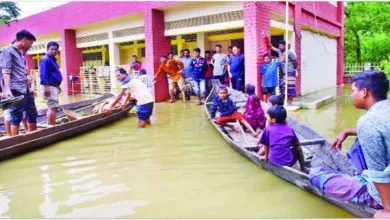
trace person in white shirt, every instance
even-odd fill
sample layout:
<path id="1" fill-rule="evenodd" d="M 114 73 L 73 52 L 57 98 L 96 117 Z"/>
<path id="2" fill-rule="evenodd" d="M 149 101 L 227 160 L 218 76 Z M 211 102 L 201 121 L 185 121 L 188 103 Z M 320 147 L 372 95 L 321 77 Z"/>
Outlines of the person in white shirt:
<path id="1" fill-rule="evenodd" d="M 128 93 L 128 100 L 137 100 L 137 105 L 136 110 L 139 121 L 138 125 L 141 129 L 151 124 L 150 119 L 151 114 L 152 116 L 154 105 L 154 99 L 147 87 L 143 84 L 141 80 L 135 78 L 131 78 L 128 74 L 125 69 L 121 68 L 116 71 L 116 77 L 122 84 L 120 93 L 117 96 L 114 102 L 112 102 L 107 112 L 108 114 L 111 113 L 114 106 L 121 100 L 127 89 Z"/>
<path id="2" fill-rule="evenodd" d="M 140 69 L 139 71 L 139 75 L 138 79 L 140 79 L 144 85 L 148 88 L 152 95 L 153 96 L 154 96 L 153 93 L 154 95 L 153 88 L 153 84 L 152 80 L 148 77 L 145 69 Z"/>

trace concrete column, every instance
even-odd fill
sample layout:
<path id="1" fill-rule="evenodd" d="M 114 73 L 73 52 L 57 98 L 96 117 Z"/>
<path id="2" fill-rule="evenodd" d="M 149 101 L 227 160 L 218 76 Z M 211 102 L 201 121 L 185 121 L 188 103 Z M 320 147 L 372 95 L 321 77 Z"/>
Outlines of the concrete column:
<path id="1" fill-rule="evenodd" d="M 261 83 L 261 75 L 259 74 L 259 70 L 260 66 L 263 61 L 263 54 L 269 52 L 269 50 L 265 43 L 265 37 L 270 38 L 270 26 L 271 12 L 270 3 L 264 2 L 244 2 L 244 37 L 245 59 L 245 84 L 250 83 L 254 84 L 256 87 L 258 96 L 262 98 Z"/>
<path id="2" fill-rule="evenodd" d="M 34 61 L 32 55 L 27 55 L 27 54 L 24 56 L 27 64 L 27 69 L 29 73 L 30 71 L 30 70 L 34 68 Z"/>
<path id="3" fill-rule="evenodd" d="M 64 89 L 64 93 L 69 95 L 73 94 L 81 94 L 81 86 L 80 81 L 74 83 L 73 87 L 74 91 L 72 91 L 72 86 L 70 80 L 70 75 L 76 76 L 80 76 L 80 67 L 82 66 L 83 62 L 82 52 L 81 49 L 77 48 L 76 41 L 76 30 L 66 29 L 60 31 L 61 40 L 62 44 L 61 57 L 61 66 L 63 78 Z"/>
<path id="4" fill-rule="evenodd" d="M 296 31 L 295 36 L 295 51 L 297 58 L 298 65 L 297 68 L 296 85 L 296 89 L 297 95 L 301 95 L 301 81 L 302 77 L 301 66 L 301 42 L 302 36 L 301 31 L 301 18 L 302 10 L 301 3 L 296 1 L 294 9 L 294 13 L 295 31 Z"/>
<path id="5" fill-rule="evenodd" d="M 204 57 L 205 55 L 205 34 L 203 33 L 197 33 L 197 47 L 200 48 L 201 52 L 201 56 Z"/>
<path id="6" fill-rule="evenodd" d="M 144 67 L 146 70 L 149 77 L 153 78 L 158 69 L 160 65 L 160 55 L 166 53 L 171 50 L 170 38 L 164 35 L 165 26 L 164 28 L 164 12 L 159 10 L 151 9 L 144 12 L 144 16 L 145 44 L 145 50 L 147 61 L 146 65 Z M 155 98 L 156 102 L 160 102 L 165 101 L 169 98 L 168 85 L 167 80 L 164 73 L 158 77 L 154 87 L 155 91 Z"/>
<path id="7" fill-rule="evenodd" d="M 343 30 L 344 24 L 344 2 L 337 2 L 337 20 L 341 25 L 340 31 L 340 35 L 337 39 L 337 85 L 339 85 L 343 84 L 344 70 L 344 28 Z"/>
<path id="8" fill-rule="evenodd" d="M 110 78 L 111 88 L 111 92 L 118 92 L 119 90 L 117 87 L 118 84 L 116 78 L 116 72 L 117 68 L 120 63 L 120 53 L 119 44 L 115 43 L 114 44 L 112 33 L 110 30 L 109 35 L 109 53 L 110 73 Z"/>

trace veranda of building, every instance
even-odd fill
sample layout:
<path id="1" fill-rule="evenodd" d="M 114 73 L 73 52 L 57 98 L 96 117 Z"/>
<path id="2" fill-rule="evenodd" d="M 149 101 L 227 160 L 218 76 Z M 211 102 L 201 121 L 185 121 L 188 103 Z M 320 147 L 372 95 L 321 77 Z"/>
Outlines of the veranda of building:
<path id="1" fill-rule="evenodd" d="M 192 49 L 199 46 L 204 56 L 204 50 L 214 50 L 215 44 L 222 44 L 225 54 L 229 45 L 240 45 L 245 56 L 245 82 L 256 84 L 259 95 L 261 91 L 261 78 L 259 71 L 263 54 L 269 52 L 263 39 L 270 35 L 275 47 L 277 40 L 284 39 L 285 27 L 285 2 L 228 2 L 72 2 L 40 13 L 0 27 L 0 48 L 8 45 L 14 38 L 17 31 L 27 29 L 37 36 L 37 41 L 26 55 L 29 70 L 37 70 L 39 66 L 39 59 L 44 55 L 46 42 L 55 40 L 60 43 L 60 55 L 58 62 L 64 76 L 64 90 L 68 95 L 81 93 L 86 79 L 81 76 L 81 81 L 72 85 L 69 76 L 82 74 L 86 65 L 100 66 L 100 81 L 107 91 L 115 91 L 118 85 L 115 76 L 115 71 L 120 65 L 128 69 L 132 55 L 137 55 L 151 78 L 156 72 L 160 63 L 160 55 L 172 51 L 177 55 L 181 49 Z M 344 6 L 342 2 L 327 2 L 289 2 L 289 12 L 288 39 L 297 56 L 298 61 L 297 92 L 302 95 L 341 84 L 343 79 L 343 22 Z M 156 101 L 165 101 L 168 97 L 168 88 L 165 80 L 159 80 L 155 87 Z M 103 67 L 106 61 L 110 62 L 108 67 Z"/>

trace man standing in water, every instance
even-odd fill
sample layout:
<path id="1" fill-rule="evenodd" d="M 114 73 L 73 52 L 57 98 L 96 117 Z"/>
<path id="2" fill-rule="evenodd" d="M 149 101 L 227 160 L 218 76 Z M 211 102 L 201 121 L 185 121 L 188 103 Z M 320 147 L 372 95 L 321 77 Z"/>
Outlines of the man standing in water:
<path id="1" fill-rule="evenodd" d="M 186 98 L 184 80 L 182 74 L 182 70 L 184 67 L 183 63 L 180 61 L 172 59 L 171 58 L 168 64 L 167 61 L 167 57 L 163 54 L 160 58 L 161 64 L 153 80 L 155 82 L 158 76 L 164 72 L 169 75 L 168 84 L 169 82 L 169 88 L 170 102 L 173 103 L 176 101 L 174 96 L 174 92 L 176 85 L 178 86 L 182 94 L 183 98 L 183 102 L 186 103 Z"/>
<path id="2" fill-rule="evenodd" d="M 182 62 L 184 66 L 183 70 L 182 72 L 185 84 L 186 90 L 186 96 L 187 100 L 190 100 L 190 96 L 192 95 L 192 90 L 194 86 L 193 72 L 193 68 L 192 63 L 193 59 L 190 55 L 190 51 L 187 49 L 185 49 L 183 50 L 184 56 L 179 58 L 178 60 Z"/>
<path id="3" fill-rule="evenodd" d="M 46 116 L 48 125 L 55 125 L 56 121 L 56 113 L 58 109 L 59 99 L 59 95 L 61 92 L 60 86 L 62 82 L 62 77 L 57 61 L 55 57 L 58 53 L 59 45 L 57 42 L 49 42 L 47 45 L 47 54 L 41 59 L 40 63 L 40 67 L 39 72 L 40 70 L 41 87 L 42 95 L 44 99 L 47 103 L 48 108 Z"/>
<path id="4" fill-rule="evenodd" d="M 147 87 L 143 84 L 141 80 L 135 78 L 131 78 L 123 68 L 117 69 L 116 77 L 122 84 L 120 92 L 116 98 L 111 104 L 107 112 L 108 114 L 111 113 L 114 106 L 121 100 L 127 89 L 129 93 L 127 99 L 128 100 L 137 100 L 137 105 L 136 109 L 138 118 L 139 120 L 138 127 L 143 128 L 151 124 L 150 119 L 151 114 L 152 116 L 154 104 L 154 99 Z"/>
<path id="5" fill-rule="evenodd" d="M 11 135 L 15 136 L 19 134 L 19 126 L 22 119 L 25 110 L 28 123 L 27 130 L 29 132 L 36 130 L 37 108 L 36 110 L 34 94 L 29 85 L 28 75 L 26 69 L 26 61 L 21 51 L 27 52 L 32 46 L 32 45 L 36 40 L 35 36 L 25 29 L 16 33 L 16 42 L 13 44 L 3 49 L 0 55 L 1 66 L 4 82 L 3 97 L 24 96 L 23 100 L 19 103 L 9 108 L 11 127 Z"/>

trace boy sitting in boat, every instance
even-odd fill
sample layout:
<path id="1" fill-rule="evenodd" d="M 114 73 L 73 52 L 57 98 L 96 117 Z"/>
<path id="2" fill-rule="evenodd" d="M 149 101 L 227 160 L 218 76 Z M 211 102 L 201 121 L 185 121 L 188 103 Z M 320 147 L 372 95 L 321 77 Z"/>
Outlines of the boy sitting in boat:
<path id="1" fill-rule="evenodd" d="M 260 134 L 263 129 L 265 128 L 266 122 L 266 118 L 263 111 L 259 97 L 255 94 L 255 86 L 251 84 L 247 84 L 245 88 L 246 93 L 248 97 L 247 101 L 244 107 L 245 110 L 243 114 L 244 118 L 251 126 L 256 132 Z"/>
<path id="2" fill-rule="evenodd" d="M 259 141 L 259 148 L 260 160 L 268 161 L 272 164 L 276 166 L 293 166 L 298 159 L 300 167 L 302 172 L 305 172 L 303 152 L 302 151 L 299 140 L 294 131 L 291 127 L 285 124 L 285 121 L 287 117 L 287 112 L 283 106 L 276 105 L 269 108 L 267 112 L 267 116 L 269 124 L 264 130 Z"/>
<path id="3" fill-rule="evenodd" d="M 114 101 L 110 104 L 107 111 L 108 115 L 113 110 L 115 106 L 121 99 L 127 90 L 129 96 L 128 100 L 137 100 L 137 107 L 136 107 L 138 119 L 139 119 L 138 127 L 143 128 L 151 124 L 150 119 L 151 114 L 152 116 L 154 104 L 154 99 L 147 87 L 138 79 L 129 77 L 125 69 L 121 68 L 116 71 L 117 72 L 116 76 L 119 81 L 122 82 L 121 90 Z"/>
<path id="4" fill-rule="evenodd" d="M 241 123 L 248 129 L 249 129 L 253 136 L 256 137 L 259 135 L 255 132 L 251 126 L 244 118 L 242 114 L 238 112 L 232 100 L 229 96 L 227 87 L 225 86 L 220 86 L 218 90 L 218 96 L 214 97 L 213 103 L 210 115 L 210 119 L 211 119 L 215 118 L 217 110 L 220 112 L 220 117 L 216 118 L 216 123 L 220 125 L 229 127 L 231 129 L 236 132 L 238 132 L 233 125 L 227 124 L 232 121 L 236 120 Z"/>
<path id="5" fill-rule="evenodd" d="M 376 70 L 362 72 L 352 78 L 352 90 L 351 97 L 353 105 L 358 109 L 364 109 L 368 111 L 359 118 L 356 129 L 350 129 L 342 132 L 332 145 L 332 148 L 341 150 L 342 144 L 348 136 L 358 136 L 348 154 L 351 164 L 351 169 L 357 173 L 352 175 L 334 170 L 327 166 L 317 167 L 310 169 L 309 177 L 311 182 L 327 194 L 344 201 L 351 201 L 359 204 L 373 207 L 377 209 L 382 209 L 375 214 L 375 217 L 390 218 L 390 116 L 390 103 L 387 99 L 389 86 L 389 81 L 385 73 Z"/>
<path id="6" fill-rule="evenodd" d="M 268 98 L 268 102 L 266 102 L 272 106 L 278 105 L 282 106 L 284 105 L 284 101 L 282 97 L 277 95 L 273 95 Z"/>

